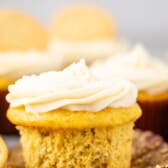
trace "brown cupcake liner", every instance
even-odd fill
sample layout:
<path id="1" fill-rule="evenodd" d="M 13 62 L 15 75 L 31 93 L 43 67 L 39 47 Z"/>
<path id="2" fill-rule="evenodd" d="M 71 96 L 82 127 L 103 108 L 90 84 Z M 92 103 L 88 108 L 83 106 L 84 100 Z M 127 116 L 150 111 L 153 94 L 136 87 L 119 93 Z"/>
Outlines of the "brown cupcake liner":
<path id="1" fill-rule="evenodd" d="M 168 144 L 164 141 L 162 137 L 158 135 L 156 135 L 149 131 L 146 131 L 136 130 L 133 137 L 133 141 L 132 160 L 132 167 L 130 168 L 155 168 L 157 165 L 161 168 L 164 166 L 168 165 Z"/>
<path id="2" fill-rule="evenodd" d="M 151 130 L 155 133 L 160 134 L 167 142 L 168 140 L 168 100 L 164 100 L 166 101 L 149 101 L 138 102 L 143 112 L 142 116 L 141 117 L 136 123 L 136 127 L 145 130 Z"/>
<path id="3" fill-rule="evenodd" d="M 0 133 L 3 134 L 12 134 L 17 133 L 17 131 L 14 125 L 9 122 L 6 116 L 6 112 L 8 108 L 9 105 L 6 100 L 6 96 L 8 92 L 7 90 L 0 90 Z"/>

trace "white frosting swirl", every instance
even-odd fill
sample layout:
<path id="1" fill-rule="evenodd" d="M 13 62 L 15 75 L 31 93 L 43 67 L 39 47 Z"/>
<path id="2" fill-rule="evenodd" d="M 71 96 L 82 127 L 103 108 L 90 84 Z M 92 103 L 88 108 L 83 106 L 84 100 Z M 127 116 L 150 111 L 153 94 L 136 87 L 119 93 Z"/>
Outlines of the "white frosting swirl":
<path id="1" fill-rule="evenodd" d="M 106 58 L 117 53 L 122 51 L 126 51 L 128 48 L 128 47 L 127 43 L 122 40 L 106 40 L 78 41 L 60 41 L 62 40 L 56 41 L 56 40 L 50 42 L 48 48 L 56 54 L 59 55 L 63 55 L 63 59 L 65 64 L 68 64 L 74 62 L 74 61 L 78 61 L 82 58 L 86 60 L 86 62 L 91 62 L 98 58 L 100 59 L 102 58 Z"/>
<path id="2" fill-rule="evenodd" d="M 62 71 L 53 71 L 42 74 L 38 76 L 32 75 L 34 76 L 24 77 L 19 80 L 13 85 L 9 86 L 9 94 L 7 95 L 7 99 L 11 107 L 15 107 L 24 106 L 26 111 L 35 113 L 42 112 L 47 112 L 56 109 L 60 108 L 67 109 L 73 111 L 83 111 L 96 112 L 108 107 L 118 108 L 119 107 L 127 107 L 132 105 L 136 103 L 137 91 L 136 87 L 128 81 L 124 80 L 118 81 L 119 80 L 102 81 L 98 81 L 94 79 L 84 61 L 80 61 L 79 63 L 73 64 L 67 68 Z"/>
<path id="3" fill-rule="evenodd" d="M 104 61 L 95 62 L 90 68 L 95 77 L 99 79 L 108 79 L 112 78 L 121 79 L 128 79 L 130 80 L 137 86 L 138 90 L 143 91 L 149 92 L 151 94 L 155 94 L 163 92 L 168 90 L 168 65 L 163 63 L 159 60 L 151 56 L 150 55 L 142 46 L 137 46 L 132 50 L 123 54 L 121 54 Z"/>
<path id="4" fill-rule="evenodd" d="M 58 57 L 49 52 L 40 52 L 35 50 L 31 50 L 29 51 L 21 52 L 21 51 L 1 52 L 0 55 L 0 76 L 7 78 L 8 78 L 11 80 L 15 80 L 24 75 L 35 74 L 33 73 L 38 73 L 50 70 L 56 70 L 60 68 L 62 62 L 61 57 Z"/>

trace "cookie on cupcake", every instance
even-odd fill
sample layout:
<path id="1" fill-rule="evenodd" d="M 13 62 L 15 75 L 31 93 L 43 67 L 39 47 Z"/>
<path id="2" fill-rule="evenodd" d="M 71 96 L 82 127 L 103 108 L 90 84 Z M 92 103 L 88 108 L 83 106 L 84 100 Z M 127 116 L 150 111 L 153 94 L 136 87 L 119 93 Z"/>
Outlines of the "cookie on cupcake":
<path id="1" fill-rule="evenodd" d="M 65 8 L 59 12 L 54 17 L 49 28 L 49 32 L 50 36 L 49 41 L 49 49 L 55 53 L 59 55 L 63 55 L 64 64 L 65 66 L 75 61 L 79 61 L 83 57 L 89 65 L 94 59 L 99 59 L 110 56 L 120 51 L 126 50 L 127 46 L 118 36 L 117 28 L 116 23 L 113 17 L 109 13 L 104 10 L 100 8 L 95 6 L 81 5 L 77 5 L 75 6 L 70 6 Z"/>

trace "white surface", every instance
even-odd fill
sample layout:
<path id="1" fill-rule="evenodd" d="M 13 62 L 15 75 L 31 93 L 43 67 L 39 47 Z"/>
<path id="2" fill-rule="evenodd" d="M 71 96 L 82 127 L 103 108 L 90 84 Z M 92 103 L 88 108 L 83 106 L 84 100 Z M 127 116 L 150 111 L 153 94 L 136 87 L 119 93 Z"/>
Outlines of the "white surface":
<path id="1" fill-rule="evenodd" d="M 18 144 L 19 142 L 19 136 L 15 135 L 3 135 L 3 137 L 5 141 L 6 142 L 8 147 L 10 148 Z"/>

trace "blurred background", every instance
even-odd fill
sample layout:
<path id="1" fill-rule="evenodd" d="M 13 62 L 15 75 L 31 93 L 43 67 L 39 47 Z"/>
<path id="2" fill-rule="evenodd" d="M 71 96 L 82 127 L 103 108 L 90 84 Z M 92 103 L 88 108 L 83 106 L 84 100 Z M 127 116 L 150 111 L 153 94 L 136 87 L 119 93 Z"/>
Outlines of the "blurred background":
<path id="1" fill-rule="evenodd" d="M 168 12 L 167 8 L 168 4 L 168 0 L 141 0 L 137 1 L 133 0 L 91 0 L 93 1 L 85 0 L 81 1 L 77 0 L 64 0 L 60 1 L 52 0 L 0 0 L 0 8 L 15 8 L 23 11 L 33 16 L 39 20 L 46 26 L 49 24 L 52 15 L 58 12 L 62 8 L 71 4 L 88 3 L 95 4 L 99 6 L 108 10 L 115 19 L 118 25 L 120 38 L 121 37 L 127 40 L 131 43 L 143 43 L 153 54 L 157 56 L 161 56 L 166 59 L 168 59 L 168 24 L 167 20 Z"/>

